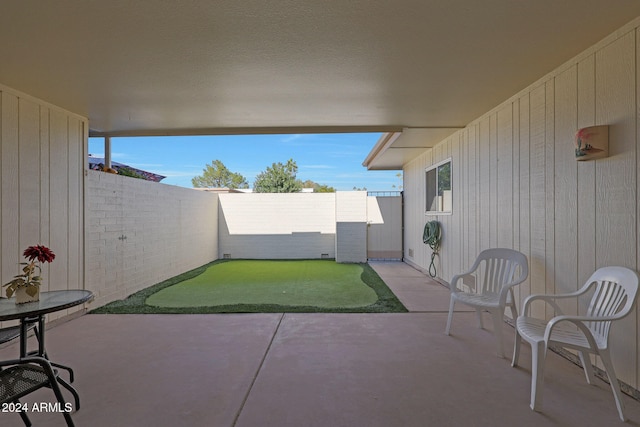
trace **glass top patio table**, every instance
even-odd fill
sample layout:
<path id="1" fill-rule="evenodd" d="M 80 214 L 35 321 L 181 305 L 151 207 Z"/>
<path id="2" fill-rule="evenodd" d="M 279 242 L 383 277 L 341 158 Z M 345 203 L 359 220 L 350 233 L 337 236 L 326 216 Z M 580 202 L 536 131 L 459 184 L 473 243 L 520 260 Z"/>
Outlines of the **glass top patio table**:
<path id="1" fill-rule="evenodd" d="M 20 319 L 20 358 L 24 357 L 28 354 L 27 347 L 27 339 L 28 325 L 38 323 L 37 335 L 38 337 L 38 352 L 33 352 L 39 356 L 46 356 L 45 347 L 45 314 L 59 311 L 79 305 L 92 300 L 94 296 L 92 292 L 85 290 L 61 290 L 59 291 L 40 292 L 40 301 L 31 302 L 20 304 L 16 304 L 15 299 L 7 298 L 0 298 L 0 321 L 15 320 Z"/>
<path id="2" fill-rule="evenodd" d="M 0 298 L 0 321 L 23 319 L 28 317 L 41 316 L 45 314 L 73 307 L 89 301 L 93 299 L 93 293 L 86 290 L 62 290 L 58 291 L 41 292 L 39 301 L 20 304 L 16 304 L 14 299 L 10 298 Z"/>

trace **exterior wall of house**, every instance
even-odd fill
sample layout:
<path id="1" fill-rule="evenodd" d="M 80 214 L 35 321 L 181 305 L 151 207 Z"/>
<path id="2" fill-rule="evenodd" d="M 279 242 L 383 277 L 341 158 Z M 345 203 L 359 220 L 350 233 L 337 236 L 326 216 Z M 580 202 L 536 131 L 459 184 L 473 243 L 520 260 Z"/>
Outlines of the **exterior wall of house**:
<path id="1" fill-rule="evenodd" d="M 86 217 L 86 287 L 96 295 L 95 306 L 100 306 L 117 299 L 121 299 L 137 291 L 217 259 L 218 251 L 218 195 L 179 187 L 166 185 L 133 178 L 89 170 L 86 181 L 87 192 Z"/>
<path id="2" fill-rule="evenodd" d="M 21 254 L 27 246 L 42 244 L 52 249 L 56 256 L 53 263 L 43 265 L 43 280 L 42 290 L 58 290 L 84 287 L 83 242 L 83 168 L 85 155 L 84 144 L 88 127 L 86 119 L 0 85 L 0 242 L 0 277 L 4 285 L 23 269 L 18 263 L 26 261 Z M 53 313 L 47 317 L 51 320 L 81 308 L 76 308 L 63 313 Z"/>
<path id="3" fill-rule="evenodd" d="M 437 219 L 443 225 L 443 239 L 438 266 L 438 276 L 446 280 L 470 266 L 478 253 L 485 248 L 504 247 L 514 248 L 526 254 L 530 264 L 530 278 L 517 290 L 520 302 L 531 293 L 560 293 L 578 289 L 595 269 L 609 265 L 623 265 L 637 270 L 640 265 L 638 174 L 640 169 L 638 100 L 640 47 L 640 21 L 636 20 L 533 84 L 408 164 L 404 167 L 405 211 L 405 260 L 426 270 L 430 259 L 430 251 L 420 238 L 426 221 Z M 638 390 L 640 371 L 638 353 L 640 316 L 635 313 L 614 327 L 611 339 L 616 370 L 621 380 Z M 448 158 L 452 158 L 453 214 L 433 217 L 425 215 L 425 167 Z M 594 125 L 610 125 L 610 157 L 601 160 L 576 162 L 574 152 L 574 135 L 579 128 Z M 573 314 L 579 308 L 574 304 L 563 308 Z M 535 315 L 552 316 L 536 308 Z"/>

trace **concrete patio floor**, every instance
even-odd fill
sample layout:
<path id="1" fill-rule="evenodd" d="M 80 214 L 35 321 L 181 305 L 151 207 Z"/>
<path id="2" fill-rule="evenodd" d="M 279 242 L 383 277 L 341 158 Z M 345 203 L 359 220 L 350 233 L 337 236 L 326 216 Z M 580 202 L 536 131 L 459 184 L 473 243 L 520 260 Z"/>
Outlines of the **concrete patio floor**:
<path id="1" fill-rule="evenodd" d="M 449 291 L 404 263 L 372 263 L 376 269 L 411 312 L 399 314 L 223 314 L 201 315 L 86 315 L 47 330 L 47 349 L 52 359 L 72 366 L 76 372 L 75 384 L 81 396 L 81 409 L 72 415 L 77 426 L 137 426 L 289 427 L 495 426 L 621 426 L 609 386 L 598 379 L 595 386 L 586 384 L 581 369 L 551 352 L 547 364 L 543 413 L 532 412 L 529 407 L 530 373 L 530 350 L 524 344 L 520 368 L 512 368 L 508 359 L 497 358 L 489 318 L 485 323 L 487 330 L 477 329 L 474 312 L 456 312 L 451 336 L 444 335 Z M 65 426 L 61 413 L 30 413 L 35 426 Z M 640 402 L 624 396 L 630 425 L 640 424 Z M 18 414 L 0 413 L 0 426 L 22 426 Z M 52 401 L 52 391 L 45 389 L 31 395 L 27 402 Z M 17 344 L 1 349 L 0 358 L 15 357 Z M 513 344 L 513 329 L 506 326 L 507 355 Z"/>

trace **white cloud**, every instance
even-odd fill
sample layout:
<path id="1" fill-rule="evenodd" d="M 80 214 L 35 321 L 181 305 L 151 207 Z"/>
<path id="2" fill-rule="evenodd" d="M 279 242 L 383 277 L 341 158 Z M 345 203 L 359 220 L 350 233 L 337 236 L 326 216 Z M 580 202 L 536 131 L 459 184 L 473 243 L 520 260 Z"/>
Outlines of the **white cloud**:
<path id="1" fill-rule="evenodd" d="M 300 134 L 294 134 L 290 135 L 286 135 L 282 138 L 282 142 L 291 142 L 302 138 L 306 135 Z"/>

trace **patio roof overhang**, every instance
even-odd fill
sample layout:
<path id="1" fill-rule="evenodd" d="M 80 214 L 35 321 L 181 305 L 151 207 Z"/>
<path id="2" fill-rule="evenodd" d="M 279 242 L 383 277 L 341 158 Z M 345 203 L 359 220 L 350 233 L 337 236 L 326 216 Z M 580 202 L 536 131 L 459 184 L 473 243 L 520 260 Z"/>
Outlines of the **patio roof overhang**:
<path id="1" fill-rule="evenodd" d="M 362 164 L 369 170 L 401 170 L 406 163 L 418 156 L 452 134 L 460 128 L 456 127 L 445 127 L 441 128 L 406 128 L 401 131 L 393 132 L 385 132 L 376 143 L 369 154 Z"/>
<path id="2" fill-rule="evenodd" d="M 4 0 L 0 8 L 0 83 L 90 119 L 91 134 L 103 136 L 347 132 L 400 132 L 404 135 L 372 161 L 369 168 L 398 168 L 408 155 L 430 143 L 432 132 L 439 138 L 446 128 L 460 128 L 640 14 L 640 3 L 636 0 L 597 0 L 477 1 L 401 0 L 396 2 L 363 0 L 323 3 L 312 0 L 291 2 L 237 1 L 148 2 L 67 0 L 63 3 L 34 0 Z M 414 129 L 427 135 L 418 142 L 409 141 Z"/>

